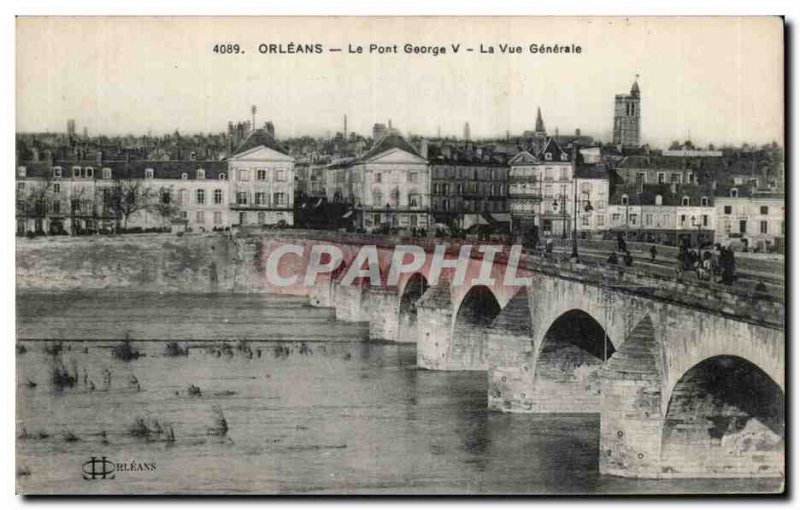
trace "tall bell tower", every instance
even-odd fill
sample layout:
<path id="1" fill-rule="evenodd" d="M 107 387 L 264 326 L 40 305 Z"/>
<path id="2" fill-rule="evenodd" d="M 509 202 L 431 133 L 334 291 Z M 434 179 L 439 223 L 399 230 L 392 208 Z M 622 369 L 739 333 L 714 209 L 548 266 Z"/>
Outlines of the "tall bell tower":
<path id="1" fill-rule="evenodd" d="M 641 96 L 637 75 L 635 80 L 628 95 L 622 94 L 616 94 L 615 99 L 614 119 L 613 134 L 613 144 L 625 147 L 640 147 L 641 123 Z"/>

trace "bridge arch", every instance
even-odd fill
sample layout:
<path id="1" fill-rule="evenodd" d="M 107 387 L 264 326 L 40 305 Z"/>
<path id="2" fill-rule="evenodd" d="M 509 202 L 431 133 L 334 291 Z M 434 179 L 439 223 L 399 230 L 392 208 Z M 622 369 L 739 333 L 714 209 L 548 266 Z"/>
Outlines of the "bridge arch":
<path id="1" fill-rule="evenodd" d="M 452 339 L 450 358 L 453 366 L 466 370 L 487 370 L 486 352 L 489 327 L 502 310 L 499 299 L 491 289 L 484 285 L 477 285 L 470 288 L 459 303 L 454 316 Z"/>
<path id="2" fill-rule="evenodd" d="M 405 341 L 413 342 L 417 341 L 418 331 L 418 315 L 417 304 L 419 300 L 430 287 L 427 279 L 423 274 L 418 272 L 409 276 L 402 287 L 400 294 L 398 313 L 398 329 L 397 340 L 402 342 Z"/>
<path id="3" fill-rule="evenodd" d="M 614 344 L 602 324 L 589 313 L 579 308 L 575 308 L 562 313 L 549 325 L 539 346 L 534 369 L 533 396 L 533 409 L 539 412 L 599 412 L 600 404 L 600 381 L 598 371 L 615 352 Z"/>
<path id="4" fill-rule="evenodd" d="M 717 355 L 702 360 L 684 373 L 672 389 L 664 419 L 661 440 L 661 471 L 666 476 L 705 476 L 724 477 L 781 476 L 784 472 L 784 392 L 778 383 L 756 364 L 739 356 L 729 355 Z"/>

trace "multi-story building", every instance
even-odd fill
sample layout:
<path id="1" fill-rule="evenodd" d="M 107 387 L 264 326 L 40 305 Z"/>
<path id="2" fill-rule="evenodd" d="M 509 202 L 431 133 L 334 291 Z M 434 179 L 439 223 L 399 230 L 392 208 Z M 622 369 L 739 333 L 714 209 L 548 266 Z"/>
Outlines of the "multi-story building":
<path id="1" fill-rule="evenodd" d="M 467 228 L 477 220 L 478 215 L 488 215 L 489 219 L 502 224 L 510 220 L 507 207 L 508 167 L 502 154 L 486 155 L 474 153 L 458 152 L 448 159 L 442 156 L 431 158 L 431 207 L 434 221 L 455 228 Z"/>
<path id="2" fill-rule="evenodd" d="M 247 139 L 233 157 L 226 161 L 198 161 L 104 160 L 101 153 L 95 160 L 43 161 L 24 163 L 17 167 L 17 233 L 87 233 L 133 229 L 188 229 L 194 231 L 207 231 L 244 223 L 255 224 L 276 224 L 282 220 L 289 224 L 293 223 L 292 205 L 294 180 L 292 158 L 269 147 L 277 143 L 256 134 Z"/>
<path id="3" fill-rule="evenodd" d="M 231 221 L 232 225 L 293 225 L 294 177 L 294 160 L 267 130 L 257 129 L 250 134 L 227 161 L 230 173 L 229 202 L 234 215 Z"/>
<path id="4" fill-rule="evenodd" d="M 781 193 L 769 192 L 755 192 L 746 196 L 740 195 L 716 198 L 715 203 L 716 227 L 715 242 L 743 249 L 757 249 L 761 251 L 769 251 L 774 250 L 781 251 L 785 250 L 785 195 Z"/>
<path id="5" fill-rule="evenodd" d="M 613 141 L 614 145 L 626 147 L 637 147 L 640 145 L 641 125 L 641 98 L 640 89 L 637 81 L 634 81 L 629 94 L 619 94 L 615 96 L 613 136 Z"/>
<path id="6" fill-rule="evenodd" d="M 540 237 L 562 236 L 567 237 L 572 229 L 572 225 L 574 185 L 572 157 L 558 145 L 554 139 L 550 137 L 541 153 L 533 154 L 529 151 L 522 151 L 510 160 L 509 187 L 509 206 L 512 222 L 512 230 L 521 234 L 528 234 L 533 230 L 537 230 Z"/>
<path id="7" fill-rule="evenodd" d="M 353 204 L 355 214 L 354 221 L 356 227 L 371 230 L 388 227 L 393 228 L 430 228 L 430 178 L 427 160 L 395 130 L 389 129 L 364 155 L 331 165 L 329 172 L 328 200 L 334 202 L 348 202 Z"/>

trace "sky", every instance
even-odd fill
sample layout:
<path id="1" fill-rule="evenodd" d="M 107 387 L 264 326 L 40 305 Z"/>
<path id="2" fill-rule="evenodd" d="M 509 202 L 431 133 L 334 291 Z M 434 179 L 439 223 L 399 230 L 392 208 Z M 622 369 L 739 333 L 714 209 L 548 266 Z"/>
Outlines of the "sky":
<path id="1" fill-rule="evenodd" d="M 627 93 L 637 75 L 642 94 L 642 141 L 658 148 L 689 137 L 696 145 L 782 142 L 784 129 L 783 28 L 780 18 L 558 18 L 502 17 L 470 18 L 445 17 L 173 18 L 16 18 L 17 132 L 65 132 L 67 119 L 75 119 L 79 133 L 85 126 L 91 135 L 221 132 L 229 121 L 249 120 L 251 104 L 258 106 L 257 125 L 271 119 L 279 137 L 332 134 L 342 130 L 343 116 L 348 115 L 348 130 L 370 136 L 373 123 L 389 121 L 406 134 L 461 136 L 466 121 L 474 138 L 517 135 L 534 126 L 537 107 L 541 107 L 547 131 L 566 134 L 578 129 L 603 141 L 611 140 L 614 94 Z M 322 44 L 323 54 L 259 54 L 259 44 L 290 44 Z M 530 45 L 581 45 L 581 54 L 531 54 Z M 438 56 L 403 53 L 403 44 L 447 46 L 447 53 Z M 238 43 L 245 54 L 215 54 L 212 50 L 217 43 Z M 368 44 L 398 46 L 398 54 L 369 54 Z M 500 54 L 499 44 L 522 45 L 522 54 Z M 363 54 L 349 54 L 348 45 L 365 47 Z M 495 54 L 480 54 L 480 44 L 494 47 Z M 460 52 L 453 54 L 450 44 L 460 44 Z"/>

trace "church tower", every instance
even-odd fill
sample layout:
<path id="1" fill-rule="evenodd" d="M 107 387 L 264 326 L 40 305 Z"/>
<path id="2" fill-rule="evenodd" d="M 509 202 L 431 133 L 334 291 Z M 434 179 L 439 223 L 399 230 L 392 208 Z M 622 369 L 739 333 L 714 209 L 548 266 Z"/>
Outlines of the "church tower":
<path id="1" fill-rule="evenodd" d="M 625 147 L 640 147 L 641 119 L 640 90 L 637 76 L 637 80 L 635 80 L 628 95 L 618 94 L 615 97 L 614 121 L 613 132 L 613 144 Z"/>

